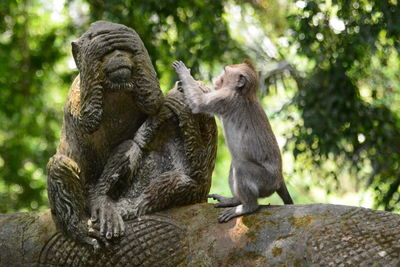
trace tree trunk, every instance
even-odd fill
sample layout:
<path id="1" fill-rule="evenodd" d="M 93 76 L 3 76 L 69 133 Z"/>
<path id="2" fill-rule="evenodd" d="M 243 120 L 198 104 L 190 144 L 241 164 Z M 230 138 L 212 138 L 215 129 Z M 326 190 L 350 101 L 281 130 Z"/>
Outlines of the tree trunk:
<path id="1" fill-rule="evenodd" d="M 112 246 L 96 253 L 89 247 L 78 244 L 56 231 L 49 211 L 5 214 L 0 215 L 0 266 L 177 266 L 267 266 L 272 265 L 293 266 L 398 266 L 400 262 L 400 215 L 386 212 L 354 207 L 322 204 L 277 206 L 264 206 L 256 213 L 238 218 L 224 224 L 217 223 L 218 209 L 214 209 L 211 204 L 198 204 L 169 210 L 126 222 L 126 235 Z"/>

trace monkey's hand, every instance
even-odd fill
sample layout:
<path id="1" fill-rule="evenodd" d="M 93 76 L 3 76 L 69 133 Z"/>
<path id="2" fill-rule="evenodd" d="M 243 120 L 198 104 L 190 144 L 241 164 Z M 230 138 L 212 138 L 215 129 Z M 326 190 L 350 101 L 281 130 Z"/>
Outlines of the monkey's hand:
<path id="1" fill-rule="evenodd" d="M 181 80 L 188 76 L 190 76 L 190 71 L 185 65 L 182 61 L 175 61 L 173 64 L 173 66 L 176 72 Z"/>
<path id="2" fill-rule="evenodd" d="M 241 201 L 238 199 L 234 197 L 230 198 L 225 197 L 215 194 L 209 194 L 207 197 L 218 201 L 219 203 L 214 204 L 214 207 L 217 208 L 229 207 L 233 207 L 237 206 L 241 204 Z"/>
<path id="3" fill-rule="evenodd" d="M 87 236 L 85 236 L 83 241 L 92 247 L 95 253 L 99 252 L 100 251 L 104 248 L 108 249 L 109 248 L 111 244 L 110 243 L 106 238 L 102 236 L 98 230 L 93 228 L 93 224 L 91 220 L 89 218 L 88 223 L 88 232 Z"/>
<path id="4" fill-rule="evenodd" d="M 115 204 L 109 197 L 105 196 L 101 196 L 94 199 L 93 204 L 91 210 L 91 221 L 94 225 L 94 228 L 98 228 L 100 230 L 100 234 L 108 240 L 113 238 L 117 238 L 124 235 L 125 231 L 124 223 L 122 217 L 117 210 Z"/>

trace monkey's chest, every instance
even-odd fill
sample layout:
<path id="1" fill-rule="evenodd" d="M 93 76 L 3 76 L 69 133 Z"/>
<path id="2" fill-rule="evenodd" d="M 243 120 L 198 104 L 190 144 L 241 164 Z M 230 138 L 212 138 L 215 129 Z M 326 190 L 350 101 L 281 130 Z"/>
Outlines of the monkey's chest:
<path id="1" fill-rule="evenodd" d="M 131 97 L 121 95 L 117 97 L 111 97 L 108 95 L 104 102 L 103 117 L 99 129 L 92 134 L 88 139 L 93 150 L 92 151 L 98 158 L 101 162 L 105 161 L 116 147 L 123 142 L 134 137 L 135 133 L 144 121 L 146 117 L 138 108 Z"/>

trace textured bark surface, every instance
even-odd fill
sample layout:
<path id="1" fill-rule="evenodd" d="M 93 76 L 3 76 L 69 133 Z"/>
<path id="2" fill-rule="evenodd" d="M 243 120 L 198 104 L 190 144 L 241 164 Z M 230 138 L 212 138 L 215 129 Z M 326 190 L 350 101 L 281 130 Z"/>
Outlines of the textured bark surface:
<path id="1" fill-rule="evenodd" d="M 400 266 L 400 215 L 381 211 L 345 206 L 321 204 L 262 207 L 257 213 L 235 219 L 225 224 L 216 223 L 218 211 L 209 204 L 198 204 L 169 210 L 152 215 L 143 216 L 140 220 L 127 221 L 127 232 L 125 237 L 108 249 L 96 254 L 87 246 L 80 245 L 56 232 L 50 213 L 46 211 L 41 213 L 14 213 L 0 215 L 0 266 L 178 266 L 344 266 Z"/>

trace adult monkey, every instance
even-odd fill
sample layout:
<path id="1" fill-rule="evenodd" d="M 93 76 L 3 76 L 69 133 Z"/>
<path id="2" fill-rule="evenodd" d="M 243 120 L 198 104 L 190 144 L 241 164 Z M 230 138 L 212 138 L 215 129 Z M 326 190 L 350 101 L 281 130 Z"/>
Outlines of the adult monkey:
<path id="1" fill-rule="evenodd" d="M 74 239 L 91 245 L 97 250 L 102 242 L 108 245 L 108 240 L 122 236 L 125 230 L 123 220 L 172 206 L 205 201 L 210 185 L 210 179 L 215 157 L 216 132 L 215 123 L 211 117 L 192 115 L 184 103 L 182 93 L 176 88 L 165 97 L 162 95 L 155 72 L 145 47 L 136 32 L 126 26 L 103 21 L 99 21 L 91 25 L 78 41 L 72 43 L 72 52 L 80 74 L 75 80 L 70 89 L 64 111 L 64 119 L 61 139 L 56 154 L 49 160 L 47 177 L 49 202 L 54 220 L 58 229 Z"/>

